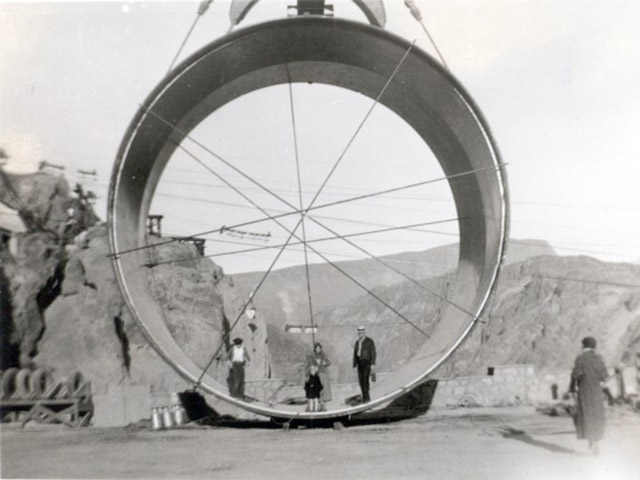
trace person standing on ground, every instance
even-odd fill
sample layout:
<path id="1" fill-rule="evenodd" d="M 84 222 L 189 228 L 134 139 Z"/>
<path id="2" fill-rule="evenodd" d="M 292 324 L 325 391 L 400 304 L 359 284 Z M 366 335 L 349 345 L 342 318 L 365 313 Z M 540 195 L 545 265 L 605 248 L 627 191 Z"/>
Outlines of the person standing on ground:
<path id="1" fill-rule="evenodd" d="M 578 439 L 587 439 L 589 443 L 589 448 L 594 455 L 599 453 L 598 441 L 603 438 L 605 418 L 604 396 L 601 383 L 607 379 L 607 371 L 602 357 L 595 352 L 596 340 L 592 337 L 585 337 L 582 341 L 583 351 L 576 359 L 571 375 L 570 392 L 575 395 L 577 389 L 576 410 L 575 420 Z"/>
<path id="2" fill-rule="evenodd" d="M 321 397 L 322 402 L 329 402 L 332 398 L 330 384 L 330 379 L 328 369 L 331 363 L 322 346 L 318 341 L 314 345 L 314 351 L 307 357 L 306 366 L 307 373 L 309 373 L 311 365 L 315 365 L 318 369 L 318 374 L 322 383 L 323 388 L 320 399 Z"/>
<path id="3" fill-rule="evenodd" d="M 235 398 L 244 399 L 245 377 L 245 367 L 249 365 L 250 357 L 245 347 L 242 345 L 243 341 L 241 338 L 235 338 L 233 342 L 234 344 L 229 351 L 230 372 L 229 373 L 229 391 L 231 396 Z"/>
<path id="4" fill-rule="evenodd" d="M 307 411 L 314 412 L 320 411 L 320 398 L 323 387 L 320 377 L 318 374 L 319 370 L 316 365 L 311 365 L 309 369 L 309 375 L 304 386 L 308 404 Z"/>
<path id="5" fill-rule="evenodd" d="M 366 330 L 364 326 L 357 327 L 358 339 L 354 345 L 353 368 L 357 368 L 359 382 L 362 393 L 362 400 L 364 404 L 370 401 L 369 390 L 369 380 L 372 373 L 372 368 L 375 364 L 376 360 L 376 350 L 374 341 L 370 338 L 366 336 Z"/>

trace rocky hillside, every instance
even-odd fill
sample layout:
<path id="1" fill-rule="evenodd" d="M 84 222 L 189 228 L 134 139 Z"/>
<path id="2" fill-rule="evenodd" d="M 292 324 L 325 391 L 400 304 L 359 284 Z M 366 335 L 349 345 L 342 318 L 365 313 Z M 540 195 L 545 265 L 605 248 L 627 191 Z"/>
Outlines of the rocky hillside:
<path id="1" fill-rule="evenodd" d="M 532 364 L 541 369 L 570 369 L 584 336 L 591 335 L 599 339 L 599 349 L 610 367 L 625 361 L 632 364 L 633 352 L 640 351 L 640 291 L 638 287 L 639 265 L 605 263 L 586 257 L 541 256 L 506 265 L 502 271 L 495 296 L 483 320 L 470 336 L 436 374 L 442 376 L 484 374 L 489 366 L 512 364 Z M 321 311 L 316 319 L 319 329 L 315 339 L 322 341 L 334 361 L 336 379 L 343 382 L 352 379 L 351 356 L 355 327 L 359 324 L 367 325 L 369 334 L 377 340 L 379 354 L 378 371 L 392 371 L 414 353 L 427 339 L 410 325 L 398 319 L 370 297 L 363 295 L 345 305 Z M 416 286 L 408 282 L 374 290 L 376 294 L 387 301 L 427 333 L 437 319 L 437 303 Z M 430 290 L 443 291 L 447 281 L 446 275 L 428 280 Z"/>
<path id="2" fill-rule="evenodd" d="M 442 374 L 469 374 L 486 372 L 487 366 L 510 364 L 532 364 L 541 369 L 569 369 L 580 348 L 580 340 L 587 335 L 595 336 L 599 343 L 598 348 L 610 368 L 622 363 L 633 365 L 633 352 L 640 352 L 640 265 L 602 262 L 586 256 L 570 257 L 538 257 L 508 266 L 502 271 L 495 297 L 484 324 L 479 327 L 445 365 Z"/>
<path id="3" fill-rule="evenodd" d="M 417 330 L 395 318 L 359 286 L 330 265 L 316 264 L 309 267 L 312 294 L 311 299 L 315 324 L 321 327 L 318 337 L 328 352 L 344 357 L 354 339 L 354 332 L 357 324 L 377 325 L 372 333 L 385 337 L 389 347 L 381 368 L 389 369 L 395 367 L 420 346 L 423 335 L 414 336 Z M 286 348 L 272 348 L 274 375 L 292 380 L 300 376 L 300 366 L 311 344 L 310 336 L 286 333 L 286 325 L 309 325 L 309 301 L 304 267 L 300 266 L 277 270 L 271 273 L 254 299 L 255 306 L 269 321 L 271 345 L 286 346 Z M 338 262 L 339 267 L 352 277 L 401 309 L 428 330 L 431 326 L 437 305 L 424 296 L 424 292 L 401 275 L 372 260 Z M 447 273 L 457 266 L 458 244 L 451 244 L 419 252 L 409 252 L 383 257 L 383 261 L 410 277 L 427 283 L 430 289 L 444 294 Z M 531 257 L 556 254 L 545 241 L 531 240 L 512 240 L 505 261 L 506 266 Z M 235 285 L 248 295 L 262 279 L 262 272 L 233 275 Z M 336 365 L 339 380 L 345 381 L 350 377 L 351 369 L 348 358 Z"/>
<path id="4" fill-rule="evenodd" d="M 37 351 L 37 343 L 44 330 L 43 313 L 59 294 L 61 285 L 60 281 L 66 256 L 65 247 L 76 236 L 97 222 L 97 218 L 93 212 L 86 198 L 72 194 L 68 184 L 63 178 L 44 174 L 17 176 L 6 175 L 0 168 L 0 202 L 19 212 L 28 232 L 21 235 L 15 252 L 9 253 L 9 244 L 3 244 L 0 253 L 2 269 L 0 276 L 2 287 L 2 360 L 1 369 L 20 363 L 24 367 L 28 367 Z"/>
<path id="5" fill-rule="evenodd" d="M 269 318 L 269 324 L 283 328 L 287 324 L 307 324 L 309 320 L 309 306 L 305 273 L 305 267 L 299 266 L 273 271 L 256 295 L 254 302 L 261 312 Z M 363 289 L 329 264 L 316 264 L 309 267 L 313 310 L 317 313 L 350 303 L 363 295 Z M 451 244 L 419 252 L 409 252 L 381 257 L 384 262 L 411 278 L 420 279 L 438 277 L 455 268 L 458 260 L 458 244 Z M 370 289 L 387 288 L 402 285 L 406 282 L 406 278 L 374 260 L 366 260 L 338 262 L 341 269 Z M 511 240 L 504 264 L 519 262 L 531 257 L 556 254 L 545 241 L 531 240 Z M 236 287 L 250 293 L 263 277 L 261 272 L 233 275 Z"/>
<path id="6" fill-rule="evenodd" d="M 1 251 L 0 285 L 2 289 L 2 370 L 13 366 L 44 367 L 66 374 L 79 371 L 91 381 L 96 391 L 121 382 L 144 383 L 159 391 L 175 390 L 186 386 L 149 346 L 128 311 L 116 283 L 108 253 L 106 225 L 96 223 L 90 204 L 71 192 L 64 178 L 43 174 L 5 176 L 0 201 L 19 211 L 29 227 L 28 232 L 15 235 L 12 247 L 4 243 Z M 177 341 L 198 365 L 204 366 L 227 336 L 228 318 L 236 319 L 245 299 L 237 294 L 230 279 L 209 259 L 199 261 L 159 265 L 149 270 L 150 283 L 165 311 L 167 324 Z M 250 321 L 242 316 L 231 336 L 242 336 L 253 353 L 253 361 L 248 378 L 264 378 L 270 372 L 266 325 L 259 316 Z M 193 245 L 178 242 L 153 248 L 153 256 L 160 262 L 172 258 L 197 255 Z M 227 370 L 223 360 L 214 362 L 209 372 L 224 383 Z M 76 215 L 77 219 L 69 223 L 70 214 Z"/>

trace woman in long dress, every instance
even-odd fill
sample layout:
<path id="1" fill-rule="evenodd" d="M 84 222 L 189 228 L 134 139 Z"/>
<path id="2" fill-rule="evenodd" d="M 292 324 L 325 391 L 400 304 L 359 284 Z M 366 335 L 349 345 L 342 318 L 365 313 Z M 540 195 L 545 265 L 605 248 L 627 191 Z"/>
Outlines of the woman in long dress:
<path id="1" fill-rule="evenodd" d="M 605 413 L 604 403 L 605 399 L 601 385 L 607 378 L 607 371 L 602 357 L 595 352 L 596 340 L 592 337 L 587 337 L 582 340 L 583 351 L 576 359 L 571 375 L 571 394 L 577 391 L 576 412 L 575 420 L 578 439 L 588 439 L 590 451 L 595 454 L 599 453 L 598 442 L 604 435 Z"/>
<path id="2" fill-rule="evenodd" d="M 318 372 L 323 388 L 321 394 L 321 399 L 322 403 L 330 401 L 332 397 L 331 393 L 330 380 L 328 370 L 328 368 L 331 364 L 320 343 L 316 342 L 314 345 L 314 349 L 312 353 L 307 356 L 306 367 L 307 374 L 311 365 L 316 365 L 318 368 Z"/>

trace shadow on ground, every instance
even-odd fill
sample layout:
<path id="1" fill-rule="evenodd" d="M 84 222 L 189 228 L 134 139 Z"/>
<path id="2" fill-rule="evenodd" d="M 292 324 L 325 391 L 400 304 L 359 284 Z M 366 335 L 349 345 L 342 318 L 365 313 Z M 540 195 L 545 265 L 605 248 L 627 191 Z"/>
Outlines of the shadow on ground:
<path id="1" fill-rule="evenodd" d="M 186 411 L 189 422 L 206 426 L 241 428 L 337 428 L 395 422 L 417 417 L 426 414 L 431 406 L 437 387 L 438 381 L 433 379 L 415 387 L 393 401 L 385 407 L 353 415 L 322 419 L 302 419 L 272 418 L 268 420 L 251 420 L 241 419 L 228 415 L 221 415 L 207 403 L 204 397 L 196 391 L 190 390 L 180 393 L 180 400 Z"/>
<path id="2" fill-rule="evenodd" d="M 523 430 L 515 429 L 511 427 L 500 427 L 497 431 L 503 438 L 516 440 L 533 446 L 539 447 L 551 452 L 568 454 L 580 456 L 584 454 L 573 449 L 568 448 L 548 442 L 537 440 L 533 438 Z"/>

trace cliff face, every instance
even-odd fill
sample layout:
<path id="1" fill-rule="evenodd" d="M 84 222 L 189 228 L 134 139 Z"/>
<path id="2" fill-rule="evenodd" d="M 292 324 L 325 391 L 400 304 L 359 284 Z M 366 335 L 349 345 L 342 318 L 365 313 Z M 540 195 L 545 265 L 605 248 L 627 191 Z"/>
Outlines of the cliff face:
<path id="1" fill-rule="evenodd" d="M 600 351 L 611 368 L 621 362 L 630 362 L 635 352 L 640 350 L 640 292 L 637 287 L 640 270 L 638 265 L 601 262 L 589 257 L 528 256 L 527 250 L 533 243 L 532 255 L 551 251 L 544 243 L 526 241 L 509 245 L 510 254 L 498 280 L 497 290 L 482 319 L 469 337 L 435 375 L 442 376 L 485 374 L 488 366 L 511 364 L 532 364 L 541 369 L 569 369 L 579 351 L 581 338 L 590 334 L 598 339 Z M 356 326 L 363 323 L 379 348 L 378 371 L 394 371 L 427 340 L 420 331 L 398 318 L 367 294 L 354 295 L 339 289 L 340 283 L 334 283 L 328 302 L 314 295 L 314 322 L 319 328 L 314 340 L 320 341 L 333 361 L 332 371 L 336 382 L 353 381 L 351 358 Z M 301 272 L 297 277 L 291 270 L 273 279 L 271 298 L 258 296 L 257 308 L 276 312 L 276 320 L 270 325 L 271 339 L 279 338 L 278 344 L 287 348 L 283 351 L 274 351 L 273 368 L 280 375 L 295 381 L 299 376 L 299 365 L 311 348 L 311 335 L 284 332 L 283 323 L 308 324 L 308 312 L 304 311 L 306 293 L 293 294 L 305 283 Z M 414 284 L 406 282 L 373 285 L 374 292 L 424 331 L 429 332 L 437 318 L 438 301 Z M 444 293 L 448 279 L 445 275 L 425 280 L 432 291 Z M 428 263 L 428 252 L 423 252 L 421 262 Z M 337 298 L 344 300 L 341 305 L 333 306 Z M 275 282 L 276 278 L 285 279 L 279 287 Z"/>
<path id="2" fill-rule="evenodd" d="M 74 222 L 62 226 L 54 220 L 63 210 L 67 215 L 77 213 L 62 207 L 76 203 L 62 178 L 39 174 L 10 179 L 15 189 L 11 196 L 21 198 L 21 210 L 27 218 L 41 214 L 39 205 L 50 203 L 45 216 L 30 224 L 30 231 L 17 237 L 18 252 L 10 253 L 6 247 L 2 251 L 2 279 L 3 300 L 1 325 L 3 333 L 3 366 L 44 367 L 66 374 L 79 370 L 98 392 L 123 382 L 148 384 L 156 391 L 175 391 L 187 386 L 149 345 L 129 313 L 114 277 L 108 250 L 106 226 Z M 252 319 L 240 314 L 246 299 L 237 293 L 230 279 L 210 260 L 204 258 L 194 262 L 159 265 L 149 270 L 150 284 L 165 313 L 165 319 L 176 340 L 197 365 L 204 367 L 218 348 L 223 356 L 227 349 L 222 344 L 225 337 L 243 336 L 254 361 L 247 373 L 248 378 L 265 378 L 270 370 L 266 326 L 259 314 Z M 158 262 L 182 256 L 197 257 L 195 246 L 178 242 L 152 248 L 152 254 Z M 214 362 L 208 372 L 224 384 L 227 372 L 224 361 Z M 30 180 L 34 180 L 39 188 L 26 189 Z M 228 332 L 228 322 L 238 321 L 232 332 Z M 38 190 L 44 197 L 34 196 Z"/>
<path id="3" fill-rule="evenodd" d="M 73 197 L 66 181 L 62 178 L 44 174 L 9 176 L 0 171 L 0 202 L 18 211 L 29 231 L 17 235 L 17 249 L 12 255 L 5 246 L 0 251 L 0 259 L 3 267 L 2 282 L 5 293 L 3 301 L 2 322 L 3 342 L 2 369 L 14 366 L 30 367 L 37 350 L 37 343 L 44 329 L 43 313 L 59 293 L 65 259 L 65 246 L 71 239 L 97 221 L 87 201 L 79 196 Z"/>
<path id="4" fill-rule="evenodd" d="M 203 368 L 216 356 L 209 372 L 224 384 L 227 372 L 226 353 L 234 337 L 243 337 L 245 347 L 249 350 L 252 361 L 246 373 L 248 379 L 267 378 L 270 370 L 266 323 L 262 314 L 251 318 L 243 312 L 248 297 L 234 287 L 232 279 L 224 274 L 222 269 L 206 257 L 185 262 L 164 263 L 183 258 L 199 258 L 195 246 L 178 242 L 168 243 L 162 239 L 158 239 L 158 245 L 151 250 L 152 263 L 158 264 L 148 271 L 149 284 L 155 297 L 162 306 L 168 327 L 176 341 L 197 365 Z"/>
<path id="5" fill-rule="evenodd" d="M 173 390 L 181 384 L 173 370 L 151 348 L 129 313 L 114 277 L 108 253 L 105 226 L 96 226 L 87 231 L 69 251 L 60 294 L 45 312 L 46 329 L 38 345 L 39 354 L 34 359 L 36 364 L 67 371 L 78 368 L 99 387 L 119 383 L 124 379 L 132 383 L 150 384 L 157 391 Z M 225 317 L 235 315 L 240 308 L 240 299 L 235 296 L 232 285 L 219 268 L 207 259 L 178 266 L 167 264 L 149 269 L 150 284 L 163 308 L 167 324 L 177 342 L 196 364 L 204 368 L 223 340 L 225 333 Z M 253 331 L 246 323 L 239 322 L 232 334 L 244 337 L 256 360 L 247 375 L 263 378 L 266 368 L 266 328 L 262 324 Z M 153 249 L 158 262 L 178 255 L 195 257 L 194 247 L 175 243 Z M 224 384 L 227 371 L 224 362 L 214 362 L 209 372 Z"/>
<path id="6" fill-rule="evenodd" d="M 398 318 L 331 265 L 320 264 L 309 267 L 315 325 L 320 327 L 316 340 L 320 341 L 328 354 L 333 354 L 336 379 L 340 381 L 353 381 L 350 354 L 357 325 L 364 324 L 369 327 L 369 335 L 383 339 L 386 346 L 380 359 L 380 370 L 393 370 L 419 348 L 426 338 L 421 331 Z M 271 273 L 255 297 L 255 304 L 259 312 L 268 318 L 270 329 L 269 341 L 275 347 L 271 349 L 273 370 L 276 376 L 295 381 L 300 378 L 304 357 L 311 349 L 311 335 L 285 332 L 285 325 L 309 325 L 309 303 L 305 273 L 303 266 L 278 270 Z M 378 294 L 425 331 L 431 329 L 438 307 L 437 299 L 396 273 L 373 260 L 339 262 L 340 268 Z M 444 295 L 447 282 L 446 274 L 456 267 L 458 259 L 458 244 L 451 244 L 419 252 L 408 252 L 384 257 L 384 261 L 406 275 L 426 283 L 430 289 Z M 556 254 L 547 242 L 536 240 L 515 240 L 510 243 L 505 261 L 506 266 L 534 256 Z M 260 272 L 234 275 L 234 283 L 245 292 L 250 292 L 263 276 Z"/>
<path id="7" fill-rule="evenodd" d="M 255 297 L 255 304 L 270 320 L 271 324 L 283 327 L 287 324 L 309 324 L 309 310 L 305 266 L 299 266 L 272 271 Z M 319 312 L 348 304 L 363 295 L 364 290 L 332 266 L 327 264 L 309 265 L 313 310 Z M 417 279 L 423 279 L 441 276 L 456 268 L 458 259 L 458 244 L 451 244 L 419 252 L 408 252 L 383 257 L 383 261 L 409 277 Z M 368 259 L 343 262 L 338 262 L 341 269 L 356 279 L 361 280 L 369 289 L 401 287 L 405 287 L 406 279 L 397 273 L 378 262 Z M 505 264 L 517 263 L 533 256 L 556 255 L 547 242 L 537 240 L 513 240 L 509 246 Z M 263 274 L 259 272 L 234 275 L 234 282 L 239 289 L 250 292 L 261 279 Z"/>
<path id="8" fill-rule="evenodd" d="M 485 318 L 487 323 L 476 328 L 470 337 L 445 365 L 441 373 L 485 373 L 487 366 L 510 364 L 532 364 L 541 369 L 569 369 L 581 348 L 580 341 L 585 336 L 594 336 L 598 341 L 598 349 L 610 368 L 622 362 L 633 364 L 633 354 L 640 351 L 640 291 L 637 287 L 640 276 L 640 265 L 601 262 L 588 257 L 573 257 L 538 257 L 505 267 L 501 273 L 495 298 Z"/>

